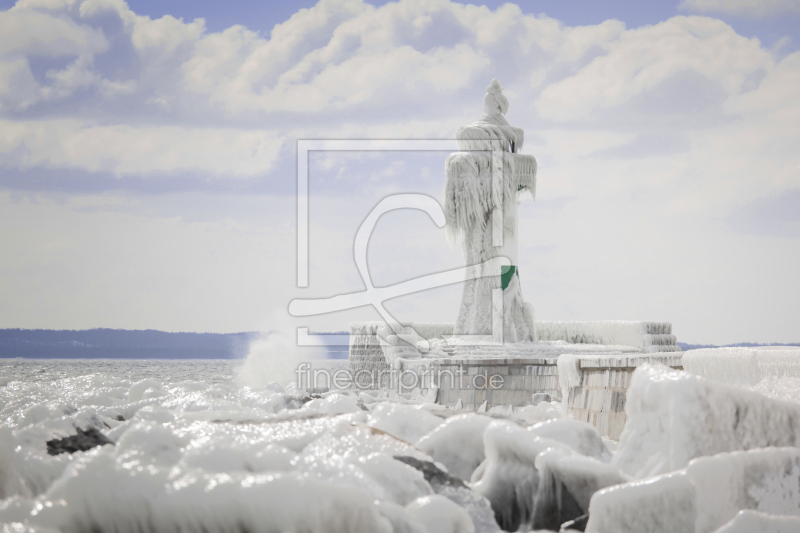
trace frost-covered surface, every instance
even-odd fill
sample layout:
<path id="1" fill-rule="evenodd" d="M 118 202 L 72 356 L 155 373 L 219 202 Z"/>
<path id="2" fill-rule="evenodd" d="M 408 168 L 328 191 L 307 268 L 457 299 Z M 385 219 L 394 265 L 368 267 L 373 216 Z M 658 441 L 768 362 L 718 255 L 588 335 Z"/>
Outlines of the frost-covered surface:
<path id="1" fill-rule="evenodd" d="M 1 412 L 6 427 L 0 428 L 0 487 L 4 501 L 0 507 L 0 523 L 25 522 L 31 527 L 73 531 L 247 531 L 392 532 L 394 524 L 407 524 L 407 531 L 426 532 L 425 526 L 406 511 L 407 506 L 435 493 L 420 471 L 392 458 L 397 455 L 431 461 L 430 457 L 413 446 L 370 424 L 370 409 L 354 394 L 330 393 L 314 400 L 299 390 L 269 384 L 258 387 L 240 386 L 228 362 L 150 363 L 146 373 L 131 362 L 119 362 L 119 371 L 106 371 L 109 362 L 56 363 L 2 363 Z M 405 404 L 395 405 L 386 398 L 371 399 L 377 421 L 392 422 L 387 429 L 404 434 L 445 420 Z M 76 434 L 76 427 L 98 429 L 115 443 L 87 451 L 51 456 L 46 453 L 46 440 Z M 450 510 L 451 531 L 473 531 L 460 512 Z M 413 409 L 417 423 L 399 424 L 408 417 L 406 408 Z"/>
<path id="2" fill-rule="evenodd" d="M 717 533 L 797 533 L 800 529 L 800 517 L 790 516 L 775 516 L 751 510 L 745 510 L 739 512 L 736 517 L 724 526 L 717 530 Z"/>
<path id="3" fill-rule="evenodd" d="M 683 365 L 685 370 L 693 374 L 715 381 L 748 389 L 773 398 L 800 402 L 800 349 L 793 347 L 771 347 L 698 349 L 687 352 L 683 355 Z"/>
<path id="4" fill-rule="evenodd" d="M 448 235 L 454 240 L 460 240 L 467 265 L 479 265 L 497 256 L 498 249 L 493 244 L 492 212 L 499 208 L 498 199 L 505 206 L 516 206 L 520 195 L 529 191 L 535 196 L 537 164 L 533 156 L 516 153 L 523 143 L 523 131 L 510 125 L 505 117 L 509 104 L 498 81 L 494 79 L 487 89 L 482 116 L 478 121 L 459 130 L 456 136 L 461 151 L 450 155 L 445 163 L 446 178 L 444 194 L 444 207 Z M 500 272 L 490 272 L 488 276 L 465 280 L 462 299 L 454 329 L 455 334 L 487 335 L 492 333 L 492 314 L 493 290 L 501 288 Z M 535 340 L 533 309 L 525 304 L 517 274 L 513 274 L 511 283 L 504 291 L 504 339 L 510 342 L 531 342 Z M 502 232 L 508 238 L 515 237 L 516 216 L 504 216 Z M 495 158 L 502 171 L 502 180 L 494 179 Z"/>
<path id="5" fill-rule="evenodd" d="M 536 322 L 537 340 L 554 341 L 561 340 L 573 344 L 619 345 L 631 346 L 645 352 L 681 351 L 676 345 L 676 338 L 672 333 L 671 323 L 663 322 L 629 321 L 610 321 L 545 322 Z"/>
<path id="6" fill-rule="evenodd" d="M 15 531 L 116 532 L 211 531 L 434 533 L 497 533 L 500 524 L 505 531 L 557 530 L 566 522 L 590 512 L 588 531 L 612 533 L 747 531 L 793 531 L 800 514 L 800 448 L 769 448 L 718 454 L 720 443 L 763 447 L 799 426 L 783 402 L 693 376 L 655 367 L 639 368 L 630 407 L 645 417 L 635 438 L 623 439 L 615 457 L 591 425 L 561 416 L 558 406 L 539 396 L 537 405 L 515 411 L 503 405 L 480 415 L 381 393 L 332 392 L 318 395 L 273 383 L 243 387 L 230 362 L 71 362 L 27 363 L 0 361 L 0 491 L 0 520 Z M 114 442 L 87 451 L 48 456 L 45 441 L 75 434 L 77 428 L 98 430 Z M 674 460 L 684 466 L 662 475 L 631 481 L 631 474 L 667 471 Z M 739 417 L 731 427 L 730 406 L 739 407 Z"/>
<path id="7" fill-rule="evenodd" d="M 775 446 L 797 446 L 800 442 L 800 404 L 771 399 L 756 393 L 711 381 L 663 366 L 645 364 L 635 371 L 627 393 L 626 412 L 628 419 L 613 461 L 622 471 L 638 479 L 683 468 L 695 457 L 714 455 L 718 453 Z"/>
<path id="8" fill-rule="evenodd" d="M 592 492 L 608 485 L 621 482 L 623 478 L 615 467 L 583 454 L 589 452 L 608 460 L 608 453 L 594 427 L 572 420 L 556 420 L 539 424 L 525 429 L 511 422 L 499 420 L 491 423 L 484 432 L 485 461 L 476 469 L 471 480 L 473 489 L 487 498 L 492 504 L 498 524 L 506 531 L 528 530 L 557 526 L 584 513 L 588 508 Z M 594 436 L 588 436 L 586 432 L 594 432 Z M 575 501 L 581 502 L 570 506 Z"/>
<path id="9" fill-rule="evenodd" d="M 417 442 L 417 447 L 437 461 L 446 466 L 449 473 L 463 480 L 469 481 L 474 471 L 485 458 L 483 438 L 483 434 L 486 428 L 492 421 L 491 417 L 470 413 L 451 417 Z"/>
<path id="10" fill-rule="evenodd" d="M 758 515 L 736 518 L 739 511 L 749 509 L 772 515 L 800 516 L 800 448 L 770 448 L 742 452 L 724 453 L 692 460 L 686 468 L 659 476 L 619 485 L 598 492 L 591 498 L 589 523 L 585 531 L 595 533 L 671 533 L 677 531 L 693 531 L 697 533 L 712 533 L 733 520 L 732 531 L 762 531 L 758 529 L 741 529 L 749 524 L 773 521 Z M 775 526 L 796 523 L 796 519 L 774 520 Z"/>

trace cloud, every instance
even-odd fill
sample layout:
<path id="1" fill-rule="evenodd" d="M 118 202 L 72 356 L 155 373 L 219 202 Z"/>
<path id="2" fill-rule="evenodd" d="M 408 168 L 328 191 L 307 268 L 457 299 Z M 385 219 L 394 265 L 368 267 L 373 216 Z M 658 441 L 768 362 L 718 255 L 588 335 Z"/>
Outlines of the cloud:
<path id="1" fill-rule="evenodd" d="M 800 1 L 796 0 L 683 0 L 678 8 L 701 13 L 721 13 L 739 16 L 761 18 L 774 16 L 783 13 L 800 12 Z"/>
<path id="2" fill-rule="evenodd" d="M 283 142 L 275 133 L 262 130 L 237 130 L 222 128 L 186 128 L 170 126 L 137 127 L 126 125 L 90 125 L 77 120 L 19 121 L 0 120 L 0 164 L 7 167 L 24 168 L 55 168 L 80 169 L 90 172 L 107 172 L 117 176 L 160 174 L 193 171 L 201 178 L 212 177 L 234 179 L 263 175 L 269 172 L 276 161 Z"/>
<path id="3" fill-rule="evenodd" d="M 748 39 L 739 35 L 729 26 L 718 20 L 702 17 L 675 17 L 663 23 L 623 32 L 605 55 L 598 56 L 574 75 L 551 84 L 543 90 L 536 106 L 542 116 L 558 120 L 576 120 L 589 118 L 593 112 L 617 107 L 654 88 L 680 73 L 693 72 L 719 84 L 730 95 L 740 91 L 749 77 L 762 70 L 769 69 L 773 64 L 771 55 L 761 47 L 757 39 Z"/>

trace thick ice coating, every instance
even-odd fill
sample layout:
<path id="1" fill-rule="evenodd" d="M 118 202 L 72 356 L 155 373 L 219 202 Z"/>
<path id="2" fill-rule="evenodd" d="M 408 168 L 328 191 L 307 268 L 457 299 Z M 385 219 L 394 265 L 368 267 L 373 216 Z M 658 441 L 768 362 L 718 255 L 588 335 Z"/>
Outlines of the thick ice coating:
<path id="1" fill-rule="evenodd" d="M 465 281 L 461 304 L 454 328 L 454 334 L 492 334 L 492 290 L 503 288 L 503 334 L 506 342 L 531 342 L 535 340 L 533 308 L 525 303 L 520 286 L 516 250 L 517 218 L 516 207 L 521 194 L 529 192 L 535 197 L 537 164 L 533 156 L 519 153 L 524 139 L 524 130 L 511 126 L 504 116 L 510 106 L 497 79 L 492 81 L 484 100 L 484 111 L 479 120 L 458 130 L 456 135 L 460 151 L 450 155 L 445 164 L 446 178 L 444 196 L 444 206 L 448 236 L 453 240 L 461 240 L 466 263 L 470 265 L 478 265 L 501 254 L 509 259 L 513 268 L 506 273 L 508 277 L 501 280 L 501 272 L 489 272 L 487 276 Z M 509 242 L 502 246 L 496 246 L 496 233 Z"/>
<path id="2" fill-rule="evenodd" d="M 474 471 L 485 458 L 483 435 L 485 429 L 493 420 L 489 417 L 471 413 L 467 413 L 450 418 L 417 442 L 417 447 L 447 467 L 449 473 L 463 480 L 468 481 Z"/>
<path id="3" fill-rule="evenodd" d="M 721 348 L 692 350 L 683 354 L 682 360 L 685 371 L 707 379 L 751 390 L 772 398 L 800 402 L 800 349 L 793 347 L 771 347 Z"/>
<path id="4" fill-rule="evenodd" d="M 642 478 L 683 468 L 695 457 L 715 455 L 722 452 L 779 446 L 797 446 L 800 442 L 800 405 L 768 398 L 756 393 L 710 381 L 660 365 L 645 364 L 634 372 L 627 395 L 626 412 L 628 419 L 613 461 L 623 472 L 635 478 Z"/>
<path id="5" fill-rule="evenodd" d="M 742 452 L 724 453 L 692 460 L 686 468 L 668 474 L 619 485 L 600 491 L 592 497 L 589 509 L 590 517 L 586 531 L 593 533 L 664 533 L 677 531 L 714 532 L 736 517 L 740 510 L 750 509 L 776 515 L 800 515 L 800 448 L 769 448 Z"/>

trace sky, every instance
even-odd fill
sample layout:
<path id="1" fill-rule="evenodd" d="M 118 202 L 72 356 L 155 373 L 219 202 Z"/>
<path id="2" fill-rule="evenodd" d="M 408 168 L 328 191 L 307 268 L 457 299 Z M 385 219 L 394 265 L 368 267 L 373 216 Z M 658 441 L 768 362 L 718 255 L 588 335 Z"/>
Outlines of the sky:
<path id="1" fill-rule="evenodd" d="M 555 1 L 458 3 L 447 0 L 254 2 L 78 0 L 0 1 L 0 328 L 84 329 L 97 327 L 222 332 L 269 330 L 277 323 L 342 332 L 350 321 L 379 318 L 369 307 L 299 319 L 287 316 L 292 298 L 324 297 L 365 289 L 353 257 L 353 238 L 364 217 L 388 194 L 415 192 L 441 200 L 446 152 L 312 152 L 309 158 L 309 287 L 296 286 L 296 148 L 298 139 L 453 139 L 456 129 L 479 118 L 487 85 L 497 77 L 510 101 L 509 121 L 527 132 L 522 152 L 536 156 L 539 166 L 537 198 L 520 203 L 520 280 L 538 320 L 655 320 L 671 322 L 679 342 L 800 342 L 800 0 Z M 460 251 L 422 211 L 405 210 L 384 214 L 371 237 L 368 255 L 371 279 L 379 287 L 464 265 Z M 453 285 L 386 301 L 387 308 L 401 321 L 454 322 L 461 288 Z"/>

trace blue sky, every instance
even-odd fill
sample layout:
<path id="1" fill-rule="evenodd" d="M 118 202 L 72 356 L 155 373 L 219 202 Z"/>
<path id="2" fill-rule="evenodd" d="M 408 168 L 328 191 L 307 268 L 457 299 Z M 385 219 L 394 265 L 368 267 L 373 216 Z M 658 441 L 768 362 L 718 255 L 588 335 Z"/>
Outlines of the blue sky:
<path id="1" fill-rule="evenodd" d="M 295 144 L 298 139 L 444 139 L 479 116 L 486 85 L 498 77 L 511 104 L 508 120 L 527 131 L 524 152 L 537 156 L 540 170 L 537 202 L 523 201 L 520 258 L 523 290 L 542 320 L 650 319 L 672 321 L 679 339 L 690 342 L 797 342 L 800 301 L 800 3 L 796 0 L 691 0 L 671 2 L 553 1 L 462 5 L 445 0 L 371 4 L 353 0 L 290 3 L 87 0 L 26 0 L 0 3 L 0 327 L 53 328 L 151 328 L 172 331 L 237 331 L 270 328 L 294 296 L 324 296 L 363 288 L 352 258 L 352 239 L 361 220 L 385 194 L 416 191 L 441 197 L 444 153 L 319 153 L 310 160 L 311 287 L 295 288 Z M 375 283 L 386 284 L 462 265 L 461 255 L 423 213 L 386 214 L 371 241 L 369 257 Z M 454 286 L 393 300 L 387 304 L 400 320 L 453 321 L 460 291 Z M 320 330 L 342 330 L 350 320 L 375 319 L 373 311 L 362 309 L 296 322 Z"/>

